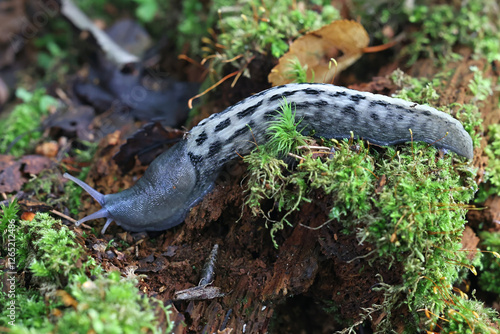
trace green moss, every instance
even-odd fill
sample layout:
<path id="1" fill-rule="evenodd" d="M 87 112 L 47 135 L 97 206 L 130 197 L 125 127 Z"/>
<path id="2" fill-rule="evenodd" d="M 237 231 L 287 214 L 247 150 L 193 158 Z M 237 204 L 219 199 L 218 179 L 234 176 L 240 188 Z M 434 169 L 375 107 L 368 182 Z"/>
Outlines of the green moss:
<path id="1" fill-rule="evenodd" d="M 479 284 L 483 290 L 497 294 L 497 300 L 500 296 L 500 256 L 498 255 L 500 252 L 500 232 L 488 232 L 484 231 L 480 233 L 481 244 L 488 253 L 483 256 L 482 261 L 483 270 L 480 271 L 479 278 Z"/>
<path id="2" fill-rule="evenodd" d="M 69 294 L 76 300 L 77 304 L 74 308 L 65 312 L 55 326 L 56 331 L 63 333 L 77 332 L 82 333 L 94 332 L 99 333 L 136 333 L 143 332 L 162 333 L 151 300 L 140 295 L 136 287 L 137 280 L 134 276 L 122 278 L 119 272 L 110 272 L 107 276 L 101 276 L 93 281 L 82 275 L 75 278 L 68 288 Z M 162 306 L 161 302 L 155 302 L 166 315 L 168 320 L 168 310 Z M 172 323 L 167 320 L 167 328 L 165 332 L 169 332 L 172 328 Z"/>
<path id="3" fill-rule="evenodd" d="M 266 143 L 244 158 L 249 164 L 248 186 L 250 191 L 245 201 L 255 214 L 261 214 L 272 224 L 271 235 L 282 229 L 293 211 L 300 211 L 300 204 L 311 200 L 312 190 L 319 189 L 327 196 L 332 208 L 329 214 L 330 223 L 342 223 L 346 231 L 356 231 L 358 242 L 368 242 L 376 247 L 373 253 L 386 260 L 390 268 L 394 260 L 404 265 L 403 285 L 388 287 L 387 300 L 381 307 L 388 312 L 404 299 L 415 318 L 408 322 L 408 331 L 433 327 L 434 323 L 446 327 L 449 332 L 459 329 L 467 330 L 466 325 L 480 332 L 489 328 L 495 319 L 494 310 L 484 309 L 478 301 L 458 300 L 451 290 L 454 283 L 462 279 L 481 262 L 478 256 L 472 262 L 467 259 L 467 252 L 462 251 L 461 237 L 465 223 L 465 214 L 477 188 L 474 180 L 475 172 L 463 158 L 450 153 L 438 159 L 436 149 L 423 142 L 372 150 L 361 141 L 343 140 L 338 142 L 325 140 L 322 145 L 327 147 L 319 155 L 308 149 L 297 149 L 296 139 L 299 132 L 291 127 L 292 123 L 298 125 L 298 120 L 291 123 L 290 108 L 282 108 L 282 113 L 274 122 L 270 135 L 281 139 L 282 145 Z M 396 79 L 405 87 L 398 96 L 420 103 L 430 103 L 438 97 L 435 88 L 439 81 L 418 80 L 396 75 Z M 458 115 L 477 143 L 480 136 L 474 131 L 480 127 L 480 120 L 475 109 L 468 113 L 462 105 Z M 294 149 L 298 165 L 294 167 L 283 160 L 283 149 Z M 275 202 L 276 213 L 264 212 L 259 204 L 265 198 Z M 390 321 L 379 327 L 380 333 L 390 327 Z M 300 136 L 301 142 L 314 143 L 313 139 Z M 449 106 L 441 108 L 444 112 L 451 110 Z M 444 326 L 438 315 L 447 320 Z M 377 186 L 383 177 L 385 185 Z M 475 82 L 482 84 L 480 78 L 474 78 Z M 271 216 L 282 218 L 272 220 Z"/>
<path id="4" fill-rule="evenodd" d="M 500 32 L 498 28 L 499 16 L 496 10 L 496 2 L 487 0 L 466 1 L 462 6 L 420 4 L 407 10 L 409 21 L 420 26 L 412 35 L 413 41 L 405 51 L 410 57 L 410 63 L 416 61 L 420 56 L 436 58 L 444 63 L 453 54 L 452 47 L 458 43 L 470 46 L 477 56 L 486 58 L 489 62 L 500 59 L 500 47 L 498 41 L 500 37 Z"/>
<path id="5" fill-rule="evenodd" d="M 53 307 L 54 303 L 50 302 L 51 307 L 48 307 L 42 295 L 36 290 L 29 290 L 18 285 L 15 290 L 15 296 L 16 318 L 10 318 L 9 310 L 5 307 L 0 312 L 0 326 L 8 326 L 14 330 L 10 333 L 47 333 L 53 329 L 53 325 L 49 321 L 47 315 L 48 311 Z M 9 305 L 13 299 L 9 294 L 0 291 L 0 301 L 4 306 Z M 10 321 L 14 321 L 15 326 L 11 326 Z"/>
<path id="6" fill-rule="evenodd" d="M 18 220 L 17 215 L 17 206 L 14 201 L 9 207 L 2 207 L 3 214 L 1 218 L 0 231 L 4 239 L 1 249 L 2 256 L 12 256 L 8 242 L 14 243 L 16 266 L 8 269 L 16 274 L 8 276 L 15 278 L 15 288 L 13 293 L 0 292 L 0 304 L 6 305 L 14 300 L 17 309 L 15 323 L 12 328 L 15 333 L 46 333 L 50 332 L 69 333 L 136 333 L 148 331 L 155 333 L 161 332 L 155 311 L 156 307 L 168 317 L 168 311 L 160 302 L 140 295 L 136 287 L 137 279 L 133 273 L 122 279 L 117 271 L 103 276 L 102 270 L 92 258 L 86 258 L 85 248 L 76 241 L 75 234 L 59 222 L 50 217 L 47 213 L 38 213 L 31 222 Z M 9 321 L 7 307 L 0 310 L 0 326 L 7 326 Z M 29 271 L 33 276 L 28 286 L 20 286 L 23 282 L 20 273 Z M 62 296 L 62 287 L 68 294 L 64 298 L 66 304 L 68 299 L 74 300 L 71 308 L 64 307 L 62 299 L 55 296 Z M 14 242 L 10 237 L 4 238 L 10 234 L 14 236 Z M 92 282 L 88 276 L 96 277 Z M 49 318 L 48 314 L 59 314 Z M 169 331 L 171 325 L 168 321 Z"/>
<path id="7" fill-rule="evenodd" d="M 288 69 L 285 73 L 285 77 L 291 82 L 295 83 L 299 83 L 314 82 L 315 74 L 313 69 L 311 69 L 311 79 L 309 80 L 307 79 L 308 65 L 306 64 L 302 65 L 297 57 L 294 59 L 290 60 L 288 65 Z"/>
<path id="8" fill-rule="evenodd" d="M 20 88 L 16 91 L 16 96 L 24 101 L 17 105 L 7 117 L 0 121 L 0 126 L 3 134 L 0 140 L 0 154 L 11 154 L 15 156 L 23 156 L 28 150 L 32 148 L 34 142 L 41 137 L 41 129 L 39 128 L 43 117 L 48 114 L 50 108 L 56 106 L 57 102 L 53 97 L 46 95 L 44 89 L 38 89 L 31 93 L 24 89 Z"/>
<path id="9" fill-rule="evenodd" d="M 40 281 L 49 285 L 53 289 L 63 287 L 69 276 L 84 272 L 87 269 L 95 269 L 95 263 L 93 259 L 89 259 L 85 260 L 84 256 L 85 252 L 81 245 L 77 244 L 75 240 L 75 234 L 62 224 L 54 219 L 47 213 L 37 213 L 35 217 L 32 221 L 25 221 L 14 219 L 15 228 L 14 231 L 16 250 L 16 258 L 17 270 L 24 270 L 29 269 Z"/>
<path id="10" fill-rule="evenodd" d="M 480 198 L 481 202 L 484 202 L 488 196 L 495 194 L 500 195 L 500 124 L 491 124 L 488 129 L 488 133 L 489 139 L 488 144 L 485 149 L 485 152 L 489 159 L 488 164 L 485 170 L 485 181 L 488 181 L 491 186 L 483 188 L 482 191 L 484 191 Z"/>
<path id="11" fill-rule="evenodd" d="M 214 1 L 211 11 L 207 16 L 212 20 L 216 19 L 218 35 L 212 34 L 214 40 L 204 39 L 206 46 L 201 48 L 205 56 L 210 56 L 212 73 L 216 75 L 210 79 L 215 81 L 222 77 L 222 69 L 229 59 L 232 66 L 239 70 L 245 70 L 242 74 L 249 76 L 246 66 L 255 55 L 268 55 L 278 58 L 288 51 L 290 41 L 311 30 L 317 29 L 340 17 L 339 12 L 331 6 L 329 1 L 310 1 L 305 3 L 306 6 L 304 10 L 299 9 L 295 1 L 257 0 L 244 1 L 235 5 L 234 2 L 229 3 L 225 0 Z M 192 24 L 190 26 L 197 27 Z"/>
<path id="12" fill-rule="evenodd" d="M 465 297 L 454 296 L 447 301 L 450 303 L 455 303 L 447 306 L 442 316 L 447 320 L 440 323 L 441 333 L 451 334 L 455 333 L 478 334 L 490 334 L 498 332 L 493 323 L 500 324 L 497 312 L 493 309 L 484 307 L 483 303 L 476 300 L 470 300 Z M 431 329 L 437 329 L 437 324 L 431 321 L 429 325 Z"/>

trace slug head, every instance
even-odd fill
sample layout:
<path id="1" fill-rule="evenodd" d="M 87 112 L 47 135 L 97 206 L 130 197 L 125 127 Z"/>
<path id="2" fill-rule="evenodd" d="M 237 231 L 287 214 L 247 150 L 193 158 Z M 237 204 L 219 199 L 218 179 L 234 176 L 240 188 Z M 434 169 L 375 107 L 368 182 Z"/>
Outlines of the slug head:
<path id="1" fill-rule="evenodd" d="M 113 220 L 125 229 L 136 232 L 143 231 L 161 231 L 182 223 L 190 208 L 199 202 L 211 188 L 217 173 L 209 176 L 205 175 L 201 180 L 186 151 L 185 142 L 182 141 L 155 159 L 146 171 L 143 177 L 132 187 L 116 194 L 102 195 L 83 182 L 67 174 L 65 176 L 78 184 L 85 190 L 101 205 L 102 209 L 78 221 L 77 225 L 92 219 L 108 218 L 102 232 L 102 234 Z"/>
<path id="2" fill-rule="evenodd" d="M 95 219 L 104 218 L 108 218 L 101 232 L 103 235 L 107 228 L 113 220 L 110 214 L 107 210 L 104 205 L 105 201 L 104 200 L 105 196 L 94 189 L 84 182 L 74 177 L 67 173 L 64 173 L 63 176 L 64 177 L 71 180 L 76 183 L 91 195 L 103 208 L 97 211 L 92 214 L 81 219 L 76 222 L 76 226 L 78 226 L 84 222 Z"/>

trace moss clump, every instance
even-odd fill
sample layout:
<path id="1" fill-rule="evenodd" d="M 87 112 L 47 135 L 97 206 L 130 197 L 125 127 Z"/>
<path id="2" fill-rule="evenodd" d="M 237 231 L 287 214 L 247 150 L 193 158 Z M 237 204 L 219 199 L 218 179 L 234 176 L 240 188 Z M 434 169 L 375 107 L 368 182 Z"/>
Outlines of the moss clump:
<path id="1" fill-rule="evenodd" d="M 435 5 L 429 6 L 425 4 L 415 6 L 407 11 L 409 21 L 421 26 L 412 35 L 414 42 L 409 45 L 405 52 L 410 56 L 410 63 L 416 61 L 420 55 L 436 58 L 443 62 L 449 59 L 453 55 L 452 48 L 457 43 L 470 46 L 478 56 L 487 58 L 488 62 L 500 59 L 500 47 L 498 41 L 500 34 L 498 24 L 500 16 L 497 10 L 495 1 L 476 0 L 465 2 L 462 6 L 444 5 Z"/>
<path id="2" fill-rule="evenodd" d="M 45 213 L 38 213 L 32 221 L 21 221 L 17 216 L 18 206 L 13 202 L 7 207 L 3 206 L 0 227 L 3 243 L 0 249 L 1 255 L 15 260 L 15 264 L 9 266 L 6 278 L 13 279 L 14 285 L 8 283 L 5 292 L 0 288 L 0 304 L 5 305 L 15 304 L 16 316 L 11 325 L 9 315 L 10 310 L 5 307 L 0 310 L 0 326 L 9 326 L 13 333 L 47 333 L 51 332 L 70 333 L 136 333 L 148 331 L 156 333 L 161 332 L 155 311 L 156 305 L 160 306 L 159 310 L 168 316 L 167 309 L 153 299 L 142 297 L 136 287 L 137 279 L 132 273 L 123 279 L 118 271 L 105 275 L 92 258 L 86 258 L 86 253 L 82 245 L 77 242 L 75 234 L 66 227 Z M 25 278 L 33 276 L 29 282 L 25 282 Z M 87 276 L 93 276 L 95 280 L 89 280 Z M 30 274 L 22 276 L 23 272 Z"/>
<path id="3" fill-rule="evenodd" d="M 360 242 L 366 241 L 375 246 L 374 253 L 392 263 L 394 261 L 402 262 L 405 269 L 402 285 L 388 288 L 400 298 L 391 297 L 391 302 L 382 304 L 388 313 L 403 300 L 414 313 L 414 319 L 408 322 L 408 330 L 413 331 L 439 325 L 452 331 L 458 328 L 473 330 L 477 332 L 487 331 L 496 319 L 492 310 L 484 310 L 478 301 L 465 301 L 463 296 L 456 297 L 452 291 L 452 285 L 467 274 L 467 268 L 475 273 L 475 265 L 479 265 L 479 257 L 472 262 L 467 259 L 467 252 L 462 251 L 461 238 L 465 223 L 465 214 L 477 188 L 473 169 L 465 163 L 465 159 L 451 153 L 439 158 L 435 148 L 423 143 L 413 143 L 401 146 L 372 150 L 361 141 L 345 140 L 339 142 L 326 140 L 319 149 L 304 148 L 291 155 L 296 158 L 296 167 L 282 160 L 284 154 L 273 141 L 259 147 L 245 159 L 249 164 L 248 184 L 250 191 L 245 203 L 251 206 L 254 213 L 263 213 L 258 202 L 266 197 L 276 202 L 277 214 L 283 217 L 277 221 L 272 221 L 269 213 L 265 213 L 266 219 L 272 222 L 271 235 L 281 229 L 292 211 L 299 210 L 301 202 L 310 201 L 311 190 L 319 189 L 329 196 L 332 207 L 330 214 L 331 221 L 342 223 L 346 231 L 355 231 Z M 292 106 L 283 110 L 269 135 L 281 138 L 285 132 L 293 135 L 281 146 L 298 148 L 297 140 L 311 144 L 315 139 L 297 135 L 298 131 L 289 131 Z M 426 102 L 436 96 L 432 84 L 419 85 L 423 88 L 417 96 L 411 97 L 418 102 Z M 380 333 L 390 328 L 390 316 L 379 325 Z M 473 121 L 472 117 L 464 121 Z"/>
<path id="4" fill-rule="evenodd" d="M 273 57 L 280 58 L 288 49 L 287 39 L 296 38 L 306 31 L 316 29 L 340 17 L 338 11 L 330 5 L 328 1 L 318 1 L 317 8 L 321 8 L 321 14 L 313 10 L 311 4 L 304 10 L 300 10 L 294 2 L 290 0 L 283 1 L 266 0 L 262 1 L 250 1 L 243 3 L 237 11 L 228 12 L 223 14 L 219 26 L 222 32 L 218 37 L 218 41 L 226 48 L 226 54 L 229 59 L 239 55 L 243 55 L 249 52 L 271 53 Z M 225 9 L 216 5 L 217 9 Z"/>
<path id="5" fill-rule="evenodd" d="M 485 149 L 485 152 L 489 159 L 488 164 L 485 170 L 485 181 L 489 182 L 490 187 L 482 187 L 484 192 L 479 199 L 482 203 L 489 196 L 495 194 L 500 195 L 500 124 L 493 124 L 488 127 L 488 133 L 489 139 L 488 144 Z"/>
<path id="6" fill-rule="evenodd" d="M 2 137 L 0 140 L 0 154 L 11 154 L 15 156 L 22 156 L 30 149 L 34 141 L 42 136 L 39 128 L 43 116 L 48 114 L 50 108 L 55 106 L 57 103 L 53 97 L 46 95 L 43 89 L 36 90 L 32 93 L 21 88 L 16 91 L 17 97 L 23 100 L 23 103 L 16 106 L 6 119 L 0 120 L 0 127 L 2 130 Z"/>
<path id="7" fill-rule="evenodd" d="M 107 276 L 101 276 L 94 280 L 90 280 L 85 276 L 75 277 L 67 289 L 70 296 L 76 299 L 72 309 L 67 311 L 57 322 L 55 328 L 58 332 L 65 333 L 75 332 L 84 333 L 94 332 L 99 333 L 137 333 L 141 332 L 162 333 L 152 305 L 151 300 L 140 295 L 136 287 L 137 281 L 136 277 L 122 278 L 119 272 L 110 272 Z M 166 333 L 172 329 L 171 321 L 167 321 Z M 161 307 L 163 312 L 168 315 L 168 309 Z M 154 303 L 161 306 L 160 302 Z"/>
<path id="8" fill-rule="evenodd" d="M 243 75 L 250 75 L 245 69 L 253 57 L 260 54 L 272 56 L 278 58 L 288 51 L 289 46 L 288 41 L 297 38 L 309 30 L 313 30 L 340 18 L 338 10 L 331 6 L 329 1 L 318 0 L 305 3 L 305 8 L 299 8 L 296 2 L 291 0 L 280 1 L 272 0 L 249 0 L 235 5 L 233 1 L 228 4 L 227 0 L 216 0 L 212 7 L 212 12 L 208 14 L 208 18 L 212 20 L 217 19 L 217 28 L 218 34 L 212 33 L 213 40 L 204 37 L 205 46 L 201 48 L 205 57 L 211 57 L 211 66 L 214 70 L 217 77 L 222 77 L 222 66 L 229 61 L 237 70 L 244 70 Z M 198 24 L 188 24 L 193 29 L 197 29 Z M 184 27 L 184 33 L 188 33 Z"/>

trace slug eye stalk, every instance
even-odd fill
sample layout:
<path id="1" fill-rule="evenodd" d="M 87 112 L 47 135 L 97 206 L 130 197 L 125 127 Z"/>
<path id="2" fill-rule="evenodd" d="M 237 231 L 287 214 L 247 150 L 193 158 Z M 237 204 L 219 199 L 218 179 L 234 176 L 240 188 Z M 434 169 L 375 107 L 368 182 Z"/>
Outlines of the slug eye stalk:
<path id="1" fill-rule="evenodd" d="M 102 207 L 101 209 L 93 213 L 92 214 L 81 219 L 76 222 L 76 226 L 80 226 L 84 222 L 91 220 L 102 218 L 107 218 L 106 222 L 102 230 L 101 229 L 101 234 L 104 234 L 106 230 L 113 220 L 110 214 L 105 207 L 105 195 L 102 194 L 94 189 L 84 182 L 74 177 L 67 173 L 64 173 L 62 176 L 76 183 L 97 201 Z"/>

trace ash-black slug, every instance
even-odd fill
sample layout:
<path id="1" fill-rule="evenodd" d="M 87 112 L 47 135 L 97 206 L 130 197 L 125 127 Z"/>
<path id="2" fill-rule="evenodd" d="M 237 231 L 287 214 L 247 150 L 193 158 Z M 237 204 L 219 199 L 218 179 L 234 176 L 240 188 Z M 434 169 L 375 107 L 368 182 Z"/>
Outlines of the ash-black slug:
<path id="1" fill-rule="evenodd" d="M 226 162 L 242 155 L 248 154 L 256 145 L 266 142 L 269 121 L 274 119 L 285 97 L 296 110 L 296 119 L 301 121 L 304 135 L 314 131 L 314 136 L 329 138 L 346 138 L 351 136 L 351 131 L 356 136 L 378 145 L 392 145 L 412 141 L 410 128 L 415 141 L 422 141 L 473 159 L 473 141 L 460 122 L 450 116 L 431 107 L 381 95 L 356 91 L 328 84 L 289 84 L 266 90 L 245 99 L 219 113 L 212 115 L 195 126 L 184 139 L 154 160 L 140 180 L 132 187 L 116 194 L 103 195 L 67 173 L 63 176 L 76 182 L 101 204 L 102 209 L 78 221 L 77 225 L 92 219 L 107 218 L 102 234 L 112 221 L 130 231 L 158 231 L 168 229 L 181 223 L 191 208 L 199 202 L 211 189 L 219 173 Z"/>

